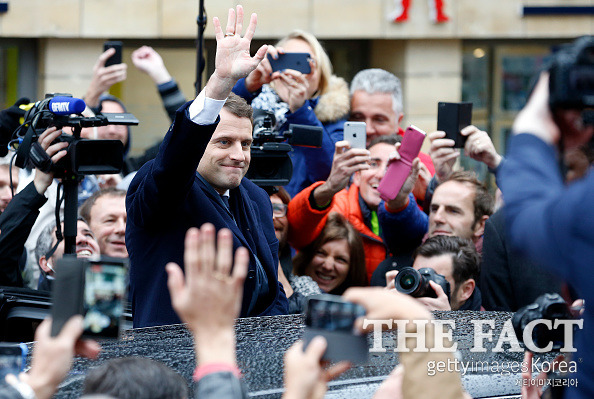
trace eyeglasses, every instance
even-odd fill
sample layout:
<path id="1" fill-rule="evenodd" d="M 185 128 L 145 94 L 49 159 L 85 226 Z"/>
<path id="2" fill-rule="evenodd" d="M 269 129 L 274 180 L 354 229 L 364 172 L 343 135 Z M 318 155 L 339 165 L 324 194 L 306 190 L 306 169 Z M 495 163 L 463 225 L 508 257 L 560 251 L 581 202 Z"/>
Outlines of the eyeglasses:
<path id="1" fill-rule="evenodd" d="M 285 204 L 273 203 L 275 204 L 272 204 L 273 213 L 273 217 L 282 217 L 286 216 L 287 212 L 287 205 Z"/>

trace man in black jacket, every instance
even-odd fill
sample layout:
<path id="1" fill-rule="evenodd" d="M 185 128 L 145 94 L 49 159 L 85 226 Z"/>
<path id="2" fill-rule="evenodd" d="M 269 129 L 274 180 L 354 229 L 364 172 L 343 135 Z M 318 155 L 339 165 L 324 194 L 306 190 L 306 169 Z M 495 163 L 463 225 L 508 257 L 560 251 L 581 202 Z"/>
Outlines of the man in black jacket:
<path id="1" fill-rule="evenodd" d="M 241 37 L 242 9 L 238 8 L 237 23 L 232 12 L 233 22 L 228 25 L 224 35 L 217 18 L 215 25 L 217 44 L 215 71 L 198 97 L 178 110 L 175 120 L 164 140 L 156 159 L 147 163 L 140 169 L 129 187 L 126 203 L 128 217 L 126 229 L 126 243 L 130 259 L 130 290 L 135 327 L 180 323 L 179 318 L 172 309 L 166 283 L 165 265 L 171 261 L 182 265 L 184 236 L 188 229 L 209 222 L 217 229 L 228 228 L 232 231 L 234 248 L 246 247 L 251 255 L 248 276 L 245 282 L 241 316 L 277 315 L 288 313 L 288 302 L 278 280 L 278 242 L 273 228 L 271 204 L 267 193 L 244 177 L 249 166 L 252 137 L 251 108 L 238 97 L 230 95 L 234 84 L 254 69 L 266 54 L 266 46 L 261 47 L 253 58 L 249 56 L 249 48 L 256 26 L 256 17 L 253 13 L 245 37 Z"/>

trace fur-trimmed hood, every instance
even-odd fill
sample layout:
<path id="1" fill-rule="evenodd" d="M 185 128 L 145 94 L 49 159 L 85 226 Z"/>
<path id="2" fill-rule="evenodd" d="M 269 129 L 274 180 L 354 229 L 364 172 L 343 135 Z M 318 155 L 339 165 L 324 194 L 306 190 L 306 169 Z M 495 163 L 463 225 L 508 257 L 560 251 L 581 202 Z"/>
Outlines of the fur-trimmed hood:
<path id="1" fill-rule="evenodd" d="M 343 78 L 333 75 L 330 79 L 328 89 L 325 94 L 321 95 L 318 99 L 317 104 L 314 110 L 318 119 L 323 123 L 333 122 L 343 118 L 347 117 L 350 110 L 350 98 L 348 84 Z"/>

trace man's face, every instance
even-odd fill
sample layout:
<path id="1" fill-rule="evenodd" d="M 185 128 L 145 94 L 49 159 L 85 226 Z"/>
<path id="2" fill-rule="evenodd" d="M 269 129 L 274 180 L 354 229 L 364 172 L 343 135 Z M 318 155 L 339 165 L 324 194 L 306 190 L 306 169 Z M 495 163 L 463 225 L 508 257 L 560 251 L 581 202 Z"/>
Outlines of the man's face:
<path id="1" fill-rule="evenodd" d="M 360 194 L 364 201 L 372 210 L 376 210 L 381 200 L 379 191 L 377 189 L 379 183 L 385 174 L 390 154 L 395 151 L 395 146 L 385 143 L 378 143 L 369 149 L 371 159 L 370 164 L 370 168 L 355 173 L 354 178 L 354 183 L 358 185 L 360 189 Z"/>
<path id="2" fill-rule="evenodd" d="M 450 284 L 450 291 L 451 295 L 450 299 L 450 303 L 452 310 L 458 310 L 462 304 L 459 295 L 460 293 L 456 286 L 453 276 L 453 262 L 451 254 L 445 254 L 441 255 L 435 256 L 429 258 L 419 255 L 414 259 L 413 268 L 417 270 L 424 268 L 431 268 L 437 273 L 443 275 Z"/>
<path id="3" fill-rule="evenodd" d="M 100 254 L 99 246 L 93 233 L 87 223 L 79 219 L 77 222 L 76 251 L 77 258 L 89 258 Z M 64 253 L 64 240 L 62 240 L 51 258 L 51 262 L 52 268 L 55 268 L 57 260 L 62 258 Z M 52 248 L 56 241 L 55 232 L 55 228 L 52 233 L 53 240 L 52 243 Z M 64 228 L 64 224 L 62 222 L 62 232 Z"/>
<path id="4" fill-rule="evenodd" d="M 201 159 L 197 170 L 204 179 L 210 183 L 219 194 L 223 194 L 226 190 L 238 187 L 247 172 L 250 162 L 250 146 L 252 142 L 252 126 L 249 119 L 237 117 L 223 108 L 220 114 L 220 121 Z"/>
<path id="5" fill-rule="evenodd" d="M 283 248 L 286 243 L 287 236 L 288 232 L 288 220 L 285 212 L 285 216 L 276 216 L 273 211 L 273 222 L 276 236 L 279 241 L 279 247 Z M 286 206 L 278 195 L 274 194 L 270 198 L 272 204 L 277 206 Z"/>
<path id="6" fill-rule="evenodd" d="M 475 223 L 474 216 L 474 202 L 475 193 L 474 188 L 464 183 L 453 181 L 448 181 L 438 186 L 435 191 L 431 201 L 429 219 L 429 237 L 440 235 L 456 236 L 476 241 L 482 234 L 482 223 Z"/>
<path id="7" fill-rule="evenodd" d="M 106 139 L 119 140 L 126 146 L 128 139 L 128 131 L 126 125 L 109 125 L 105 126 L 101 126 L 97 128 L 97 139 Z M 122 113 L 125 111 L 120 104 L 114 101 L 103 101 L 102 106 L 101 113 Z"/>
<path id="8" fill-rule="evenodd" d="M 361 90 L 356 90 L 353 94 L 351 100 L 351 111 L 350 120 L 364 122 L 366 122 L 367 146 L 375 136 L 390 135 L 397 133 L 399 124 L 403 117 L 403 114 L 398 115 L 394 112 L 391 95 L 386 93 L 375 93 L 371 94 Z"/>
<path id="9" fill-rule="evenodd" d="M 125 204 L 125 196 L 118 196 L 104 195 L 96 200 L 90 211 L 90 227 L 97 239 L 102 254 L 113 257 L 124 258 L 128 257 L 127 250 L 125 244 L 125 231 L 127 218 Z"/>
<path id="10" fill-rule="evenodd" d="M 6 165 L 0 165 L 0 212 L 4 212 L 8 204 L 12 199 L 12 194 L 10 186 L 10 178 L 9 167 Z M 12 173 L 13 183 L 13 187 L 16 189 L 18 185 L 18 175 L 17 168 L 13 167 Z"/>

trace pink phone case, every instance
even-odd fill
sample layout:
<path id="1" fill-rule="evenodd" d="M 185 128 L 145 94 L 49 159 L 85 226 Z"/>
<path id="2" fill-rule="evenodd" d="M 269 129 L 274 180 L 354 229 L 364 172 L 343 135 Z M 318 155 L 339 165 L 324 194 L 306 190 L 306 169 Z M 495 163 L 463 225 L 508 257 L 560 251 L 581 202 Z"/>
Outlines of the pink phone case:
<path id="1" fill-rule="evenodd" d="M 412 168 L 412 162 L 418 155 L 426 135 L 427 134 L 412 124 L 406 130 L 401 145 L 399 149 L 400 159 L 390 163 L 387 170 L 378 187 L 381 198 L 385 201 L 393 200 L 397 195 L 409 174 Z"/>

